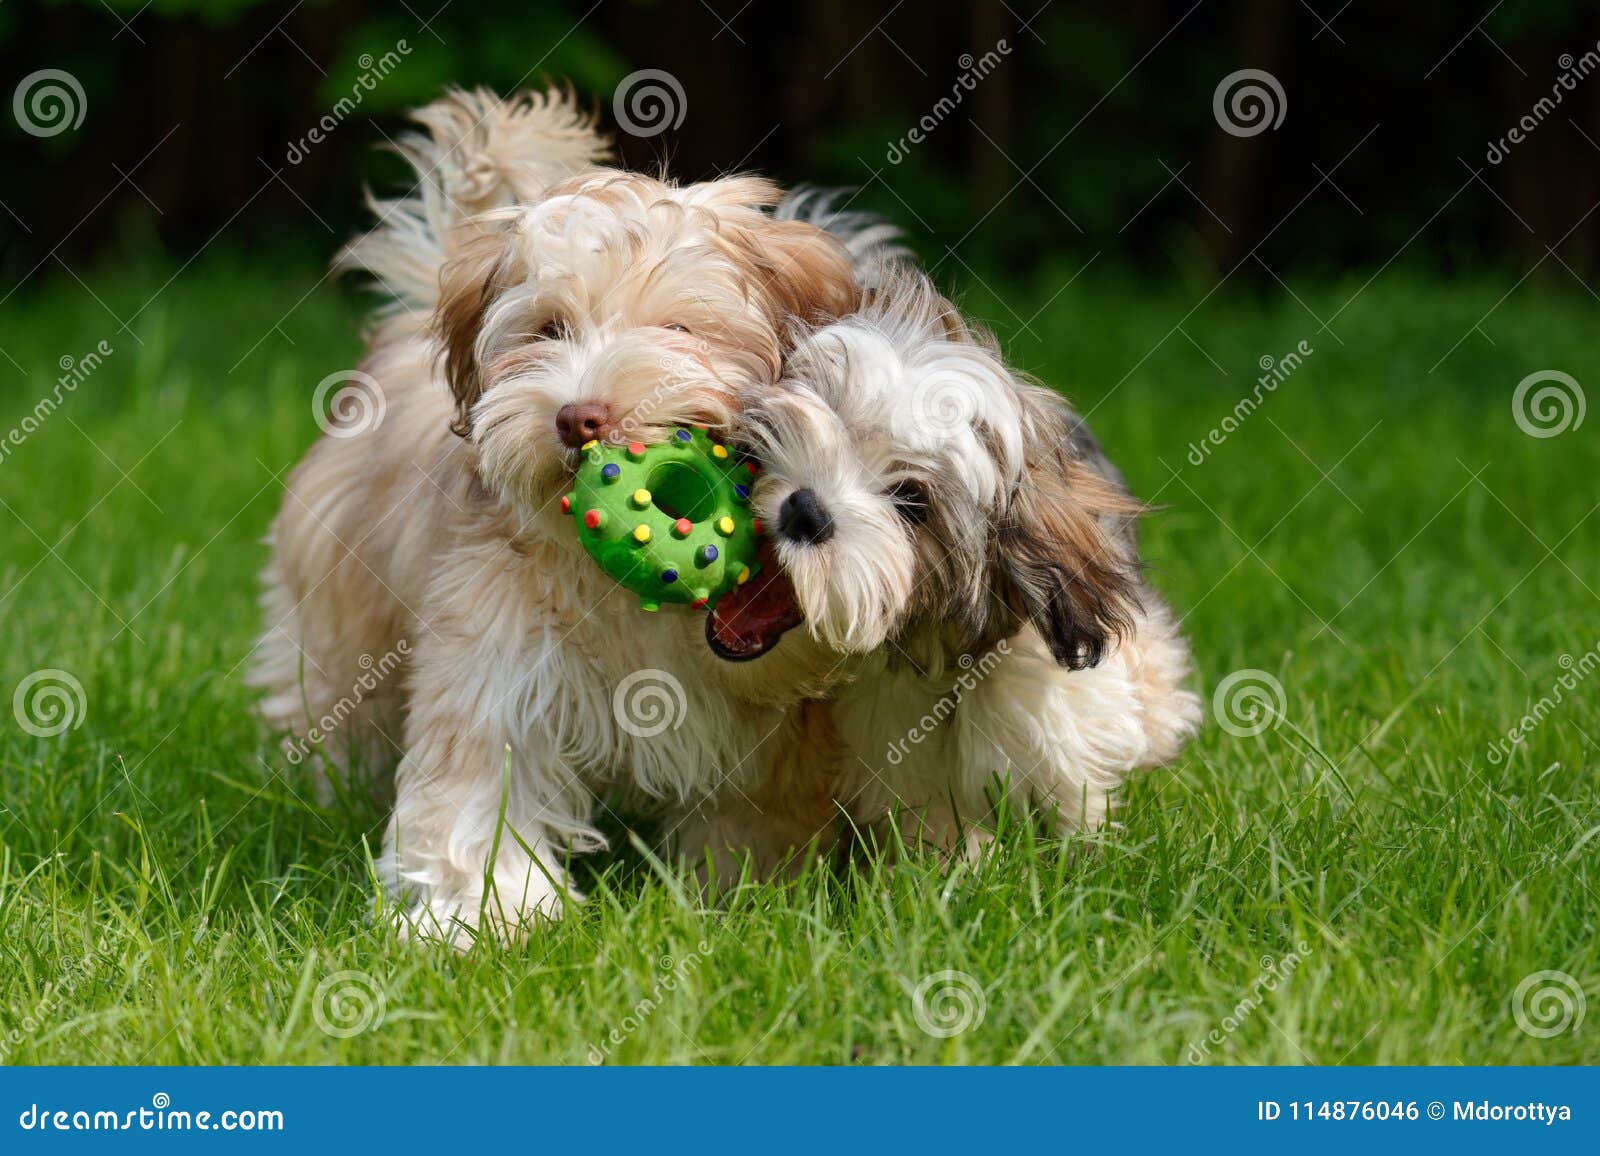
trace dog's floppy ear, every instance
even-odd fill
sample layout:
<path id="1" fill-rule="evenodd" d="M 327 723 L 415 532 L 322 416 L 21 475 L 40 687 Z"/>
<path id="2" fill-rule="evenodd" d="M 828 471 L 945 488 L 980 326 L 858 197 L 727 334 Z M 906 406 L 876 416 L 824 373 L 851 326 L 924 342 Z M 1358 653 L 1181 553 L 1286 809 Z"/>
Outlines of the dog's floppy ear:
<path id="1" fill-rule="evenodd" d="M 853 312 L 859 306 L 860 292 L 847 251 L 834 237 L 806 222 L 767 220 L 751 232 L 754 252 L 762 269 L 764 282 L 782 316 L 797 318 L 809 325 L 822 324 Z"/>
<path id="2" fill-rule="evenodd" d="M 513 277 L 513 266 L 518 260 L 508 232 L 500 231 L 478 235 L 465 244 L 460 254 L 445 265 L 440 272 L 440 293 L 432 327 L 441 344 L 445 375 L 456 405 L 451 430 L 462 438 L 470 435 L 470 411 L 485 391 L 478 353 L 478 342 L 488 310 Z"/>
<path id="3" fill-rule="evenodd" d="M 1056 396 L 1037 386 L 1024 386 L 1024 410 L 1029 420 L 1024 475 L 1000 525 L 996 546 L 995 591 L 1003 607 L 1001 617 L 1012 629 L 1023 620 L 1031 621 L 1059 663 L 1073 670 L 1096 666 L 1114 642 L 1130 633 L 1138 605 L 1137 562 L 1117 540 L 1116 527 L 1129 522 L 1144 510 L 1117 482 L 1098 473 L 1076 452 L 1072 431 L 1075 420 Z"/>
<path id="4" fill-rule="evenodd" d="M 764 292 L 773 322 L 779 325 L 792 317 L 814 326 L 855 312 L 860 300 L 860 291 L 846 246 L 822 228 L 803 220 L 774 217 L 769 211 L 781 201 L 782 191 L 767 178 L 740 175 L 692 185 L 684 190 L 685 203 L 717 213 L 720 232 L 747 267 L 750 277 Z"/>

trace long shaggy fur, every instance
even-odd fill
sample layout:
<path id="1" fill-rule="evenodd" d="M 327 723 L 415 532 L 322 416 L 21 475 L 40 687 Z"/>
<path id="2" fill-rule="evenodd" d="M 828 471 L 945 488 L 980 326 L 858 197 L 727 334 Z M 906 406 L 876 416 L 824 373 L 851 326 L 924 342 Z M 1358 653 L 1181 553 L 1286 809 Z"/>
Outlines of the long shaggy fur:
<path id="1" fill-rule="evenodd" d="M 335 269 L 368 273 L 400 308 L 431 311 L 438 302 L 440 271 L 471 238 L 496 226 L 463 227 L 466 222 L 497 207 L 534 202 L 556 181 L 611 159 L 610 142 L 596 131 L 594 116 L 580 110 L 570 92 L 524 92 L 506 101 L 482 89 L 452 92 L 411 115 L 424 131 L 403 134 L 395 148 L 415 173 L 410 190 L 399 198 L 378 198 L 369 193 L 367 201 L 379 224 L 350 243 L 335 259 Z"/>
<path id="2" fill-rule="evenodd" d="M 554 417 L 566 403 L 594 404 L 605 416 L 607 438 L 654 442 L 684 423 L 726 423 L 748 392 L 778 377 L 790 328 L 851 311 L 858 295 L 845 249 L 811 224 L 772 216 L 779 192 L 768 182 L 742 176 L 687 186 L 592 165 L 606 147 L 566 96 L 546 92 L 503 102 L 479 93 L 451 95 L 416 116 L 427 131 L 401 146 L 421 178 L 411 197 L 374 204 L 382 222 L 340 259 L 377 277 L 396 299 L 373 330 L 361 370 L 377 381 L 386 406 L 381 424 L 325 435 L 293 472 L 272 535 L 264 601 L 268 620 L 255 671 L 268 720 L 283 732 L 303 732 L 346 698 L 372 659 L 408 642 L 407 664 L 321 744 L 331 758 L 401 756 L 380 868 L 398 896 L 403 931 L 465 944 L 480 930 L 514 935 L 534 916 L 556 917 L 570 900 L 564 857 L 599 846 L 596 801 L 610 791 L 678 813 L 700 837 L 721 839 L 720 828 L 691 818 L 716 793 L 753 783 L 812 726 L 791 704 L 826 685 L 799 647 L 751 672 L 710 656 L 699 616 L 681 607 L 648 616 L 591 561 L 556 506 L 579 456 L 558 434 Z M 668 713 L 656 727 L 639 687 Z"/>
<path id="3" fill-rule="evenodd" d="M 1141 510 L 1078 417 L 1055 394 L 1008 369 L 989 336 L 965 322 L 920 272 L 882 266 L 873 273 L 879 287 L 860 311 L 800 338 L 780 384 L 758 390 L 748 401 L 741 431 L 766 463 L 755 499 L 770 524 L 780 524 L 784 502 L 799 489 L 810 490 L 831 518 L 833 535 L 820 542 L 780 536 L 777 547 L 813 640 L 838 657 L 833 718 L 851 753 L 837 787 L 841 801 L 863 825 L 903 808 L 923 835 L 949 845 L 989 813 L 994 784 L 1066 828 L 1099 825 L 1127 773 L 1171 760 L 1199 723 L 1199 699 L 1182 686 L 1190 662 L 1172 614 L 1141 577 L 1134 524 Z"/>

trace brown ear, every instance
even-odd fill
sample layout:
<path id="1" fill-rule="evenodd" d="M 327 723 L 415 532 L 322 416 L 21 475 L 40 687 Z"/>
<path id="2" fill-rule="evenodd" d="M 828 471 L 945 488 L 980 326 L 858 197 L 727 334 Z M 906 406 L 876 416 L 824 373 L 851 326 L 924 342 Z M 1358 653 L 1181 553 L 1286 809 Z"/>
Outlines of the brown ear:
<path id="1" fill-rule="evenodd" d="M 755 282 L 764 293 L 772 323 L 780 327 L 792 317 L 812 325 L 841 317 L 859 308 L 860 292 L 847 250 L 835 237 L 810 222 L 792 219 L 776 220 L 768 212 L 782 200 L 782 189 L 764 177 L 738 175 L 692 185 L 683 190 L 684 203 L 716 211 L 725 223 L 721 231 L 732 247 L 746 259 Z"/>
<path id="2" fill-rule="evenodd" d="M 835 238 L 815 226 L 799 221 L 768 221 L 754 233 L 757 255 L 770 274 L 764 280 L 780 315 L 792 317 L 813 325 L 833 320 L 855 311 L 860 304 L 860 290 L 853 273 L 847 251 Z"/>
<path id="3" fill-rule="evenodd" d="M 440 272 L 440 294 L 432 325 L 441 346 L 446 378 L 456 404 L 451 430 L 462 438 L 471 435 L 470 412 L 485 390 L 477 355 L 477 342 L 488 309 L 509 282 L 513 256 L 506 233 L 498 232 L 476 237 L 466 243 L 460 255 L 448 262 Z"/>
<path id="4" fill-rule="evenodd" d="M 1129 634 L 1138 605 L 1137 561 L 1129 547 L 1117 539 L 1116 526 L 1128 523 L 1144 510 L 1115 480 L 1102 475 L 1076 453 L 1071 438 L 1072 418 L 1063 405 L 1046 391 L 1030 387 L 1028 404 L 1036 429 L 1028 441 L 1026 474 L 1001 526 L 997 541 L 996 592 L 1003 607 L 1001 618 L 1013 628 L 1022 620 L 1032 621 L 1058 663 L 1075 670 L 1096 666 L 1115 642 Z"/>

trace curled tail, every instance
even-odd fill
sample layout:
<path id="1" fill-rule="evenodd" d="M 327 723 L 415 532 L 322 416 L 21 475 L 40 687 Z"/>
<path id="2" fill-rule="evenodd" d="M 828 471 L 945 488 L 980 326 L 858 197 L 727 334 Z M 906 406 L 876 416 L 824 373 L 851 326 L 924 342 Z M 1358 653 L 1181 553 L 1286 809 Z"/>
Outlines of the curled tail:
<path id="1" fill-rule="evenodd" d="M 534 201 L 553 183 L 610 157 L 610 141 L 596 130 L 594 116 L 579 109 L 571 91 L 522 92 L 507 100 L 482 89 L 452 92 L 411 114 L 422 130 L 405 134 L 395 148 L 414 170 L 415 183 L 408 193 L 396 198 L 366 197 L 379 222 L 347 245 L 334 260 L 336 270 L 361 270 L 374 276 L 400 310 L 432 311 L 439 296 L 439 270 L 474 232 L 459 226 L 479 214 L 507 205 Z"/>

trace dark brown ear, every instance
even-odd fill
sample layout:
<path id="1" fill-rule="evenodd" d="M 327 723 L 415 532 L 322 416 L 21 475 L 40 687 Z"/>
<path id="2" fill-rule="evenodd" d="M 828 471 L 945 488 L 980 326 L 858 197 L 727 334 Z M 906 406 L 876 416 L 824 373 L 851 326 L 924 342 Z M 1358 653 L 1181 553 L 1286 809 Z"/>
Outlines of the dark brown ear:
<path id="1" fill-rule="evenodd" d="M 1071 416 L 1057 399 L 1043 390 L 1030 387 L 1028 404 L 1036 429 L 1028 441 L 1026 474 L 1001 526 L 997 539 L 996 591 L 1010 626 L 1029 620 L 1045 640 L 1057 662 L 1073 670 L 1096 666 L 1115 642 L 1129 634 L 1138 605 L 1137 560 L 1128 546 L 1117 539 L 1114 528 L 1135 518 L 1144 508 L 1114 480 L 1103 476 L 1077 455 L 1071 443 Z"/>
<path id="2" fill-rule="evenodd" d="M 432 324 L 441 345 L 445 375 L 456 404 L 451 430 L 459 436 L 470 436 L 470 412 L 485 390 L 476 345 L 489 307 L 511 281 L 514 259 L 507 233 L 497 232 L 476 237 L 467 243 L 461 254 L 446 264 L 440 272 L 440 293 Z"/>

